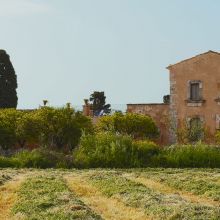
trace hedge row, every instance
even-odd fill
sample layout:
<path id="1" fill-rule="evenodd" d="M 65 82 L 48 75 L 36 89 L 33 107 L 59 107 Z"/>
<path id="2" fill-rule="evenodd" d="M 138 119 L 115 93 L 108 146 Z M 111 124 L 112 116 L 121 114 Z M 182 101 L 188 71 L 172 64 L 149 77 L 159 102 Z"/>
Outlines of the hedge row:
<path id="1" fill-rule="evenodd" d="M 211 146 L 200 143 L 193 145 L 176 145 L 166 148 L 161 148 L 151 141 L 134 141 L 130 136 L 113 134 L 115 133 L 104 133 L 103 132 L 95 135 L 82 135 L 79 146 L 75 149 L 71 155 L 65 155 L 64 153 L 60 153 L 43 148 L 36 149 L 32 151 L 22 151 L 11 157 L 0 157 L 0 167 L 17 167 L 21 168 L 25 167 L 42 168 L 70 168 L 74 167 L 79 168 L 124 168 L 147 167 L 164 167 L 187 168 L 220 168 L 220 147 L 216 146 Z"/>

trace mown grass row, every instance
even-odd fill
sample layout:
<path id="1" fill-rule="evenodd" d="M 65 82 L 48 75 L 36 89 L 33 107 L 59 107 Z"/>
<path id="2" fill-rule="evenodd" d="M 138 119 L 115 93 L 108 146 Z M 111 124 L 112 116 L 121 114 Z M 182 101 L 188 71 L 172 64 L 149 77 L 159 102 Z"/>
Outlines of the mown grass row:
<path id="1" fill-rule="evenodd" d="M 16 175 L 20 172 L 19 171 L 14 169 L 0 169 L 0 186 L 4 184 L 6 182 L 10 180 Z"/>
<path id="2" fill-rule="evenodd" d="M 67 187 L 61 176 L 61 174 L 57 172 L 52 173 L 50 172 L 44 172 L 44 174 L 28 178 L 25 182 L 21 187 L 18 193 L 18 199 L 12 210 L 15 219 L 40 220 L 45 219 L 63 220 L 70 219 L 90 219 L 99 220 L 102 218 L 96 214 L 88 207 L 75 196 Z"/>
<path id="3" fill-rule="evenodd" d="M 12 177 L 10 175 L 6 174 L 0 174 L 0 187 L 2 185 L 7 181 L 12 179 Z"/>
<path id="4" fill-rule="evenodd" d="M 143 169 L 141 170 L 132 170 L 134 175 L 137 177 L 143 177 L 147 179 L 151 179 L 179 190 L 182 190 L 190 192 L 194 194 L 203 196 L 220 202 L 220 169 Z"/>
<path id="5" fill-rule="evenodd" d="M 109 201 L 113 199 L 118 201 L 128 207 L 132 207 L 134 210 L 138 210 L 146 214 L 146 219 L 197 219 L 204 220 L 211 219 L 215 220 L 220 219 L 220 206 L 215 205 L 219 203 L 193 202 L 183 197 L 179 194 L 171 192 L 164 192 L 151 187 L 126 178 L 127 173 L 130 173 L 136 177 L 142 177 L 146 179 L 150 179 L 181 190 L 186 190 L 203 196 L 212 198 L 219 202 L 219 169 L 212 170 L 196 169 L 198 170 L 186 169 L 152 169 L 117 170 L 71 170 L 66 171 L 56 170 L 32 170 L 29 174 L 29 176 L 21 186 L 18 192 L 17 198 L 12 210 L 13 219 L 29 219 L 27 220 L 56 219 L 60 220 L 67 219 L 92 219 L 97 220 L 102 219 L 100 211 L 96 213 L 88 206 L 92 205 L 74 194 L 74 187 L 68 188 L 64 177 L 67 175 L 72 175 L 71 181 L 74 181 L 74 176 L 78 178 L 78 185 L 82 177 L 84 184 L 92 185 L 99 192 Z M 23 173 L 27 170 L 8 170 L 0 170 L 0 175 L 7 172 L 12 176 L 19 172 Z M 129 219 L 128 215 L 123 219 Z M 81 201 L 82 199 L 86 204 Z"/>
<path id="6" fill-rule="evenodd" d="M 122 177 L 120 172 L 116 173 L 108 172 L 101 172 L 99 173 L 93 173 L 89 176 L 89 180 L 105 195 L 109 197 L 116 197 L 123 201 L 127 205 L 132 207 L 139 208 L 143 209 L 146 213 L 146 214 L 154 219 L 214 219 L 220 219 L 220 211 L 219 207 L 211 206 L 200 204 L 192 203 L 183 199 L 180 195 L 176 194 L 164 194 L 153 190 L 147 187 L 142 184 L 136 183 L 132 181 Z"/>

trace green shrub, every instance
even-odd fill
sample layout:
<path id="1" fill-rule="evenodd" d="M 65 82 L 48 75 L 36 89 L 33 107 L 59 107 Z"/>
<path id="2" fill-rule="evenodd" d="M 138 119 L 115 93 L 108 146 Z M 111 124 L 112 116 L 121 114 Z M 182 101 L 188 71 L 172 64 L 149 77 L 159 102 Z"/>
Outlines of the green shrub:
<path id="1" fill-rule="evenodd" d="M 16 146 L 23 148 L 30 146 L 46 146 L 55 149 L 72 150 L 79 142 L 82 132 L 89 133 L 93 133 L 93 125 L 90 118 L 84 116 L 79 112 L 75 112 L 75 110 L 69 107 L 61 108 L 44 107 L 34 111 L 21 111 L 14 109 L 6 109 L 0 110 L 0 148 L 6 150 L 11 149 Z"/>
<path id="2" fill-rule="evenodd" d="M 16 109 L 1 109 L 0 112 L 0 147 L 5 150 L 11 149 L 16 143 L 16 122 L 18 117 L 20 117 L 20 112 L 15 110 Z"/>
<path id="3" fill-rule="evenodd" d="M 156 145 L 152 142 L 147 141 L 141 142 L 142 141 L 137 142 L 133 142 L 132 138 L 126 135 L 117 135 L 113 133 L 107 132 L 105 133 L 99 133 L 95 135 L 84 135 L 81 139 L 79 147 L 74 153 L 74 162 L 77 167 L 109 167 L 118 168 L 135 167 L 139 167 L 144 166 L 150 163 L 150 158 L 158 153 L 158 149 Z"/>
<path id="4" fill-rule="evenodd" d="M 136 156 L 133 158 L 136 158 L 137 161 L 133 164 L 136 166 L 141 167 L 151 166 L 154 164 L 155 158 L 156 157 L 159 155 L 160 151 L 160 149 L 154 142 L 145 140 L 146 141 L 140 141 L 134 142 L 133 146 L 133 150 L 136 152 Z"/>
<path id="5" fill-rule="evenodd" d="M 216 168 L 220 167 L 220 148 L 217 146 L 206 145 L 201 143 L 198 143 L 194 145 L 180 145 L 172 146 L 164 150 L 162 154 L 160 159 L 164 158 L 162 159 L 165 161 L 160 161 L 161 165 L 167 167 L 175 167 L 179 168 L 190 167 L 203 168 L 201 167 L 208 168 Z"/>
<path id="6" fill-rule="evenodd" d="M 35 112 L 41 123 L 40 136 L 41 144 L 50 148 L 57 149 L 65 149 L 70 150 L 77 146 L 83 131 L 89 133 L 93 131 L 93 126 L 90 118 L 84 116 L 80 113 L 75 111 L 71 108 L 60 108 L 44 107 Z"/>
<path id="7" fill-rule="evenodd" d="M 157 137 L 159 133 L 155 123 L 151 117 L 143 115 L 132 113 L 123 114 L 121 113 L 115 113 L 114 115 L 110 115 L 101 117 L 97 125 L 97 129 L 100 131 L 109 131 L 122 134 L 124 135 L 128 135 L 135 139 L 153 139 Z"/>
<path id="8" fill-rule="evenodd" d="M 0 156 L 0 168 L 14 167 L 18 166 L 17 165 L 16 161 L 12 160 L 12 158 L 8 157 Z"/>
<path id="9" fill-rule="evenodd" d="M 72 166 L 72 157 L 71 159 L 62 153 L 59 153 L 54 151 L 50 151 L 46 149 L 34 149 L 36 150 L 28 151 L 26 150 L 18 153 L 12 157 L 12 159 L 16 165 L 17 167 L 22 168 L 71 168 Z"/>

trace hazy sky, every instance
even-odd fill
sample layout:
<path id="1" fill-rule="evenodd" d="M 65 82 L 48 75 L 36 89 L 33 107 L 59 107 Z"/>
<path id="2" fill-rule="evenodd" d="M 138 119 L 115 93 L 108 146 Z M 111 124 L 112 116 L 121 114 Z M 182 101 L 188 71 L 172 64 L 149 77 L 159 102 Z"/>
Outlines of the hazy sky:
<path id="1" fill-rule="evenodd" d="M 34 108 L 39 106 L 43 99 L 48 99 L 51 105 L 61 106 L 68 102 L 77 105 L 81 105 L 84 98 L 88 98 L 92 91 L 105 91 L 108 102 L 116 104 L 156 102 L 161 102 L 164 95 L 169 93 L 169 82 L 167 66 L 181 60 L 209 50 L 220 51 L 220 0 L 214 0 L 88 0 L 0 0 L 0 48 L 5 49 L 10 56 L 18 78 L 18 88 L 19 108 Z"/>

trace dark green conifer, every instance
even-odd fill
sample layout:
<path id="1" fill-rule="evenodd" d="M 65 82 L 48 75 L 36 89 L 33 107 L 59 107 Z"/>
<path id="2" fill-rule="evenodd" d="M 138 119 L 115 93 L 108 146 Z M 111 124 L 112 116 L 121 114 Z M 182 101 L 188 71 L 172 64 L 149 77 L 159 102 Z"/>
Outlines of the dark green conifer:
<path id="1" fill-rule="evenodd" d="M 110 113 L 111 111 L 111 107 L 110 109 L 111 105 L 110 104 L 106 104 L 106 97 L 104 93 L 105 92 L 94 91 L 90 96 L 90 102 L 92 102 L 93 115 L 94 114 L 96 116 L 100 116 L 105 114 L 106 115 Z"/>
<path id="2" fill-rule="evenodd" d="M 17 77 L 15 73 L 15 71 L 10 60 L 10 58 L 8 54 L 4 50 L 0 50 L 0 108 L 16 108 L 17 106 L 17 101 L 18 101 L 16 89 L 17 89 Z"/>

